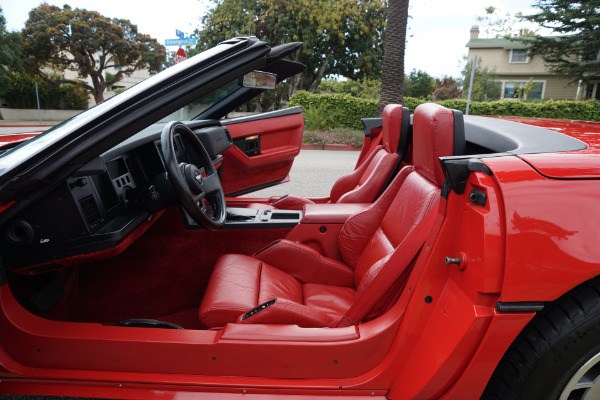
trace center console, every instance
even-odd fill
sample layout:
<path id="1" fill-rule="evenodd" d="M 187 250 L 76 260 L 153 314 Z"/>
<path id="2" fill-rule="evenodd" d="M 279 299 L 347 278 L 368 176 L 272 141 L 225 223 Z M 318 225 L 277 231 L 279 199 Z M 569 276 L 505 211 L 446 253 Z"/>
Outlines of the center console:
<path id="1" fill-rule="evenodd" d="M 250 229 L 265 228 L 292 228 L 301 222 L 303 215 L 302 211 L 296 210 L 278 210 L 264 209 L 242 208 L 232 208 L 228 207 L 225 225 L 225 229 L 242 229 L 246 228 Z"/>

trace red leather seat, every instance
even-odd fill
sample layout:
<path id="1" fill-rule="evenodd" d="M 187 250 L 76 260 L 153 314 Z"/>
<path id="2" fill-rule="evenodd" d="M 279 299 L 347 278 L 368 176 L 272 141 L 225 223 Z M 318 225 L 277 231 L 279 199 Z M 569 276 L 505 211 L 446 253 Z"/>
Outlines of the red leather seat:
<path id="1" fill-rule="evenodd" d="M 414 112 L 413 165 L 403 168 L 380 198 L 368 209 L 352 216 L 346 221 L 338 238 L 338 246 L 344 262 L 327 258 L 304 244 L 283 240 L 275 242 L 251 256 L 239 255 L 225 255 L 218 260 L 199 310 L 199 319 L 208 327 L 221 327 L 230 322 L 247 323 L 292 324 L 307 327 L 332 327 L 356 324 L 379 315 L 394 299 L 397 288 L 390 288 L 391 281 L 400 284 L 409 274 L 410 266 L 422 244 L 421 233 L 429 230 L 431 217 L 436 211 L 444 176 L 438 158 L 462 153 L 464 149 L 464 132 L 462 128 L 462 114 L 434 104 L 426 104 L 418 107 Z"/>
<path id="2" fill-rule="evenodd" d="M 364 161 L 352 172 L 338 179 L 331 190 L 329 198 L 321 198 L 320 202 L 341 203 L 372 203 L 380 194 L 385 185 L 390 182 L 390 178 L 398 171 L 400 163 L 406 155 L 410 140 L 410 113 L 408 108 L 395 104 L 389 104 L 384 109 L 382 116 L 382 141 L 380 145 L 374 148 Z M 286 195 L 268 204 L 262 204 L 254 203 L 248 206 L 252 208 L 287 209 L 301 210 L 304 204 L 313 204 L 314 200 L 294 195 Z"/>

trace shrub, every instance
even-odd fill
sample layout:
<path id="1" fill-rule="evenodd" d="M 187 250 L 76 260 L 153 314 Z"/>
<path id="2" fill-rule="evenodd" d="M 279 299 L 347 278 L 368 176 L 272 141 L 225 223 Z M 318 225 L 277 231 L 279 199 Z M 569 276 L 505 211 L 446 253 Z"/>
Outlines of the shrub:
<path id="1" fill-rule="evenodd" d="M 325 104 L 320 104 L 316 105 L 313 105 L 303 108 L 303 114 L 305 122 L 304 126 L 306 130 L 311 131 L 316 131 L 323 130 L 327 129 L 331 127 L 332 120 L 330 115 L 325 108 Z"/>
<path id="2" fill-rule="evenodd" d="M 504 100 L 494 101 L 472 101 L 470 105 L 470 115 L 497 115 L 563 119 L 574 119 L 594 121 L 600 121 L 600 101 L 594 100 L 579 101 L 563 100 L 554 100 L 530 102 L 526 101 Z M 346 94 L 336 95 L 317 95 L 302 91 L 295 94 L 290 100 L 290 105 L 300 105 L 306 110 L 310 107 L 318 107 L 330 116 L 331 126 L 342 126 L 362 130 L 361 118 L 372 118 L 375 114 L 377 106 L 377 101 L 354 98 Z M 466 99 L 450 99 L 437 102 L 448 108 L 460 110 L 464 113 L 466 109 Z M 425 99 L 405 97 L 406 106 L 413 112 L 418 105 L 428 101 Z"/>
<path id="3" fill-rule="evenodd" d="M 33 109 L 37 108 L 37 101 L 35 87 L 35 83 L 37 79 L 40 105 L 42 109 L 67 109 L 82 110 L 87 108 L 88 104 L 88 95 L 86 91 L 82 86 L 76 85 L 64 84 L 59 86 L 48 83 L 36 76 L 25 73 L 18 73 L 12 73 L 9 77 L 9 86 L 3 94 L 3 96 L 10 106 L 14 108 L 20 108 Z"/>
<path id="4" fill-rule="evenodd" d="M 350 145 L 354 147 L 361 147 L 364 140 L 364 134 L 362 131 L 347 129 L 341 129 L 343 130 L 327 131 L 305 131 L 302 142 L 312 144 L 323 146 L 327 144 L 341 144 Z"/>
<path id="5" fill-rule="evenodd" d="M 352 128 L 361 130 L 363 127 L 360 119 L 366 117 L 374 117 L 377 107 L 378 101 L 374 100 L 361 99 L 353 97 L 347 94 L 328 95 L 326 94 L 311 94 L 305 91 L 299 91 L 290 98 L 289 106 L 302 106 L 304 110 L 317 107 L 323 113 L 327 113 L 330 126 L 339 126 Z"/>

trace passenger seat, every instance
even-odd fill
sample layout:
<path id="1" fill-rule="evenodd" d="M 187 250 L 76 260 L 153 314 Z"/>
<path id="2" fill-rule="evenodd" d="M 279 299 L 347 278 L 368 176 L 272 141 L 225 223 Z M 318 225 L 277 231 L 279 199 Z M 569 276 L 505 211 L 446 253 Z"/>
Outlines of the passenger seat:
<path id="1" fill-rule="evenodd" d="M 338 246 L 342 260 L 327 258 L 308 246 L 284 239 L 275 242 L 251 256 L 232 254 L 222 256 L 217 262 L 199 309 L 199 320 L 208 327 L 222 327 L 229 323 L 282 324 L 294 324 L 304 327 L 338 327 L 361 323 L 380 315 L 395 301 L 408 277 L 413 263 L 437 214 L 441 188 L 445 178 L 438 157 L 463 154 L 465 145 L 462 113 L 434 104 L 424 104 L 416 108 L 414 115 L 414 166 L 405 166 L 378 200 L 364 211 L 349 217 L 338 236 Z"/>
<path id="2" fill-rule="evenodd" d="M 395 104 L 389 104 L 384 109 L 382 117 L 382 141 L 353 172 L 339 178 L 332 188 L 329 197 L 313 199 L 292 195 L 287 195 L 273 201 L 269 204 L 255 203 L 248 205 L 249 208 L 276 209 L 301 210 L 305 204 L 324 203 L 372 203 L 383 191 L 398 171 L 407 154 L 410 141 L 410 113 L 408 108 Z"/>

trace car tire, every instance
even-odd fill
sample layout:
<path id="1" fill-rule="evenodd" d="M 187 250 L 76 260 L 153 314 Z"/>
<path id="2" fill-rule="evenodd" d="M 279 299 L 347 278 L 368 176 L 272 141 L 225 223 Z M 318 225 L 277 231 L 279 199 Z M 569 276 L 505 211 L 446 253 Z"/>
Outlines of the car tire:
<path id="1" fill-rule="evenodd" d="M 536 315 L 508 349 L 492 376 L 481 398 L 488 400 L 526 399 L 587 400 L 600 398 L 600 279 L 596 278 L 579 286 L 551 303 L 547 303 L 545 308 Z"/>

